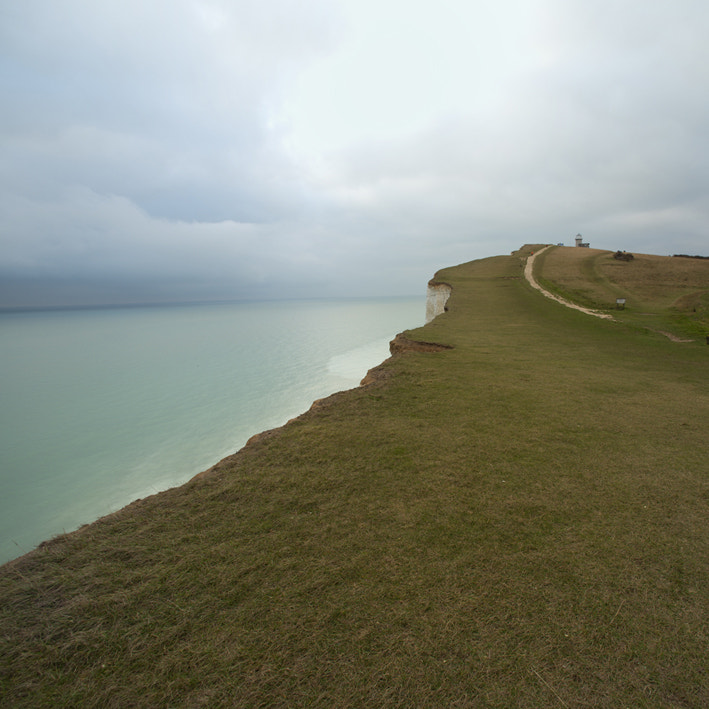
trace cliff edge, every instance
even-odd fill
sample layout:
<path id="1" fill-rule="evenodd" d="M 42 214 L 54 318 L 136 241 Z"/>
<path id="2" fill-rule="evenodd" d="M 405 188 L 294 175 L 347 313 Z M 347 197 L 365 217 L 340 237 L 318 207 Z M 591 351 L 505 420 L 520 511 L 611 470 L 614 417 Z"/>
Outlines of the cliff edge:
<path id="1" fill-rule="evenodd" d="M 440 271 L 434 278 L 436 307 L 447 314 L 394 340 L 400 351 L 380 365 L 381 379 L 328 398 L 272 435 L 263 436 L 186 485 L 149 497 L 72 534 L 61 536 L 0 569 L 0 703 L 4 706 L 356 707 L 529 706 L 709 706 L 705 628 L 709 626 L 709 541 L 706 461 L 709 457 L 709 348 L 692 342 L 680 347 L 663 337 L 566 309 L 533 290 L 524 278 L 519 254 L 479 260 Z M 451 301 L 440 301 L 438 283 L 452 288 Z"/>

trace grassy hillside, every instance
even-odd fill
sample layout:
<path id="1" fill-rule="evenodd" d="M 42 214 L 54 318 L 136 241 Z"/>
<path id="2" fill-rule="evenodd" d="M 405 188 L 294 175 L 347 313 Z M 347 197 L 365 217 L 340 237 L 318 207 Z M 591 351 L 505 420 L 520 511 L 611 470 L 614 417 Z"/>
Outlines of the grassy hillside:
<path id="1" fill-rule="evenodd" d="M 709 333 L 709 259 L 698 259 L 636 254 L 628 261 L 614 259 L 614 252 L 582 248 L 555 248 L 541 255 L 535 267 L 538 276 L 547 289 L 582 305 L 611 312 L 616 319 L 628 324 L 666 333 L 680 339 L 704 339 Z M 626 300 L 624 310 L 616 310 L 616 301 L 619 297 Z"/>
<path id="2" fill-rule="evenodd" d="M 709 705 L 706 669 L 709 626 L 709 350 L 703 342 L 679 343 L 631 324 L 603 321 L 558 305 L 530 288 L 522 277 L 525 251 L 444 269 L 435 276 L 453 287 L 448 312 L 406 337 L 450 346 L 449 350 L 402 353 L 382 364 L 373 383 L 329 398 L 287 426 L 262 437 L 185 486 L 150 497 L 73 534 L 60 537 L 0 569 L 0 705 L 18 707 L 701 707 Z"/>

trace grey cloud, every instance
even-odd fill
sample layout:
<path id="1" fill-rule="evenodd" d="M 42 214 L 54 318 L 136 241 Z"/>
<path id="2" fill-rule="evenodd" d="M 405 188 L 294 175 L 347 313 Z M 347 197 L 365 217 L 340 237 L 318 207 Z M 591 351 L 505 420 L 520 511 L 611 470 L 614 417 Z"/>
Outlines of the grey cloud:
<path id="1" fill-rule="evenodd" d="M 580 229 L 595 233 L 597 246 L 666 251 L 676 247 L 691 251 L 706 251 L 707 243 L 702 219 L 707 213 L 706 129 L 709 117 L 700 87 L 706 88 L 707 51 L 702 26 L 706 27 L 707 9 L 689 2 L 688 7 L 696 13 L 692 30 L 680 23 L 679 37 L 663 15 L 647 17 L 643 5 L 624 13 L 630 2 L 606 7 L 609 13 L 583 12 L 571 24 L 571 35 L 563 40 L 564 49 L 551 65 L 533 70 L 496 96 L 496 105 L 443 120 L 413 139 L 373 145 L 334 157 L 330 189 L 345 200 L 361 200 L 369 210 L 431 229 L 444 224 L 451 234 L 499 235 L 519 234 L 518 240 L 564 240 Z M 685 15 L 668 6 L 669 18 L 684 22 Z"/>
<path id="2" fill-rule="evenodd" d="M 277 99 L 278 84 L 328 45 L 327 18 L 315 3 L 308 12 L 285 2 L 270 2 L 257 13 L 253 3 L 201 2 L 166 3 L 106 2 L 102 4 L 30 2 L 9 10 L 2 36 L 11 109 L 0 119 L 4 132 L 3 151 L 7 155 L 6 186 L 49 189 L 68 184 L 83 185 L 102 194 L 124 194 L 155 216 L 216 221 L 227 218 L 264 220 L 280 201 L 293 203 L 287 195 L 291 166 L 280 152 L 278 127 L 269 125 L 269 101 Z"/>
<path id="3" fill-rule="evenodd" d="M 569 241 L 579 230 L 594 246 L 652 252 L 706 253 L 708 108 L 709 46 L 705 41 L 709 9 L 689 0 L 648 4 L 632 1 L 505 3 L 506 10 L 521 13 L 496 47 L 494 34 L 479 24 L 469 36 L 479 42 L 466 77 L 436 110 L 429 106 L 432 72 L 406 75 L 405 53 L 394 62 L 381 55 L 382 73 L 409 90 L 420 82 L 423 121 L 413 114 L 405 132 L 364 136 L 332 152 L 302 155 L 292 147 L 286 95 L 297 94 L 301 73 L 334 55 L 347 30 L 338 7 L 329 3 L 185 1 L 144 3 L 29 0 L 22 4 L 0 1 L 0 82 L 8 104 L 0 116 L 0 305 L 27 302 L 94 302 L 419 292 L 436 268 L 513 249 L 527 241 Z M 403 112 L 398 89 L 394 84 L 380 103 L 365 106 L 368 122 L 380 111 Z M 343 100 L 355 89 L 367 100 L 366 86 L 337 85 L 342 111 L 357 102 Z M 479 17 L 503 32 L 505 12 L 489 8 Z M 450 57 L 464 57 L 466 29 L 458 27 Z M 324 94 L 320 108 L 334 121 L 352 118 L 337 114 Z M 448 54 L 435 55 L 429 65 L 445 73 Z M 435 25 L 442 32 L 458 7 L 452 0 L 443 5 L 452 16 Z M 376 66 L 368 56 L 366 76 L 373 81 Z M 415 63 L 416 72 L 428 65 L 425 56 Z M 439 36 L 429 47 L 446 49 Z M 394 6 L 383 17 L 397 17 Z"/>

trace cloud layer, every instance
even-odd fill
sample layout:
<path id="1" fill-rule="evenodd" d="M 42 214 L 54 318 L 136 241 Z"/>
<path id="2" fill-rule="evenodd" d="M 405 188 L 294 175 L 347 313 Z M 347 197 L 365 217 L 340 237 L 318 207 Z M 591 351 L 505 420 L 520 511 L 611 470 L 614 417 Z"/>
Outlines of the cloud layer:
<path id="1" fill-rule="evenodd" d="M 694 0 L 662 0 L 651 5 L 634 0 L 505 0 L 494 5 L 450 0 L 418 6 L 398 0 L 320 2 L 217 0 L 67 2 L 0 0 L 0 80 L 5 100 L 0 125 L 0 305 L 22 305 L 419 292 L 438 267 L 510 250 L 526 242 L 570 242 L 578 231 L 596 247 L 655 253 L 707 253 L 708 44 L 709 8 Z"/>

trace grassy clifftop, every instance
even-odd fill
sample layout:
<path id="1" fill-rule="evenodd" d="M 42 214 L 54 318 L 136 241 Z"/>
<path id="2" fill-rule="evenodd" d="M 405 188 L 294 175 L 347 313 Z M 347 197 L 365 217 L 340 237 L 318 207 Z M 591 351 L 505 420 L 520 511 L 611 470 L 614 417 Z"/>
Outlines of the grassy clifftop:
<path id="1" fill-rule="evenodd" d="M 408 352 L 387 360 L 369 385 L 330 397 L 287 426 L 261 438 L 186 485 L 143 500 L 76 533 L 56 539 L 0 570 L 0 704 L 4 706 L 485 707 L 690 707 L 709 705 L 709 682 L 705 675 L 709 602 L 709 347 L 698 340 L 681 344 L 630 323 L 603 321 L 563 307 L 532 290 L 522 277 L 524 251 L 445 269 L 435 276 L 453 287 L 447 313 L 406 337 L 451 346 L 438 352 Z M 539 273 L 551 283 L 548 258 Z"/>

